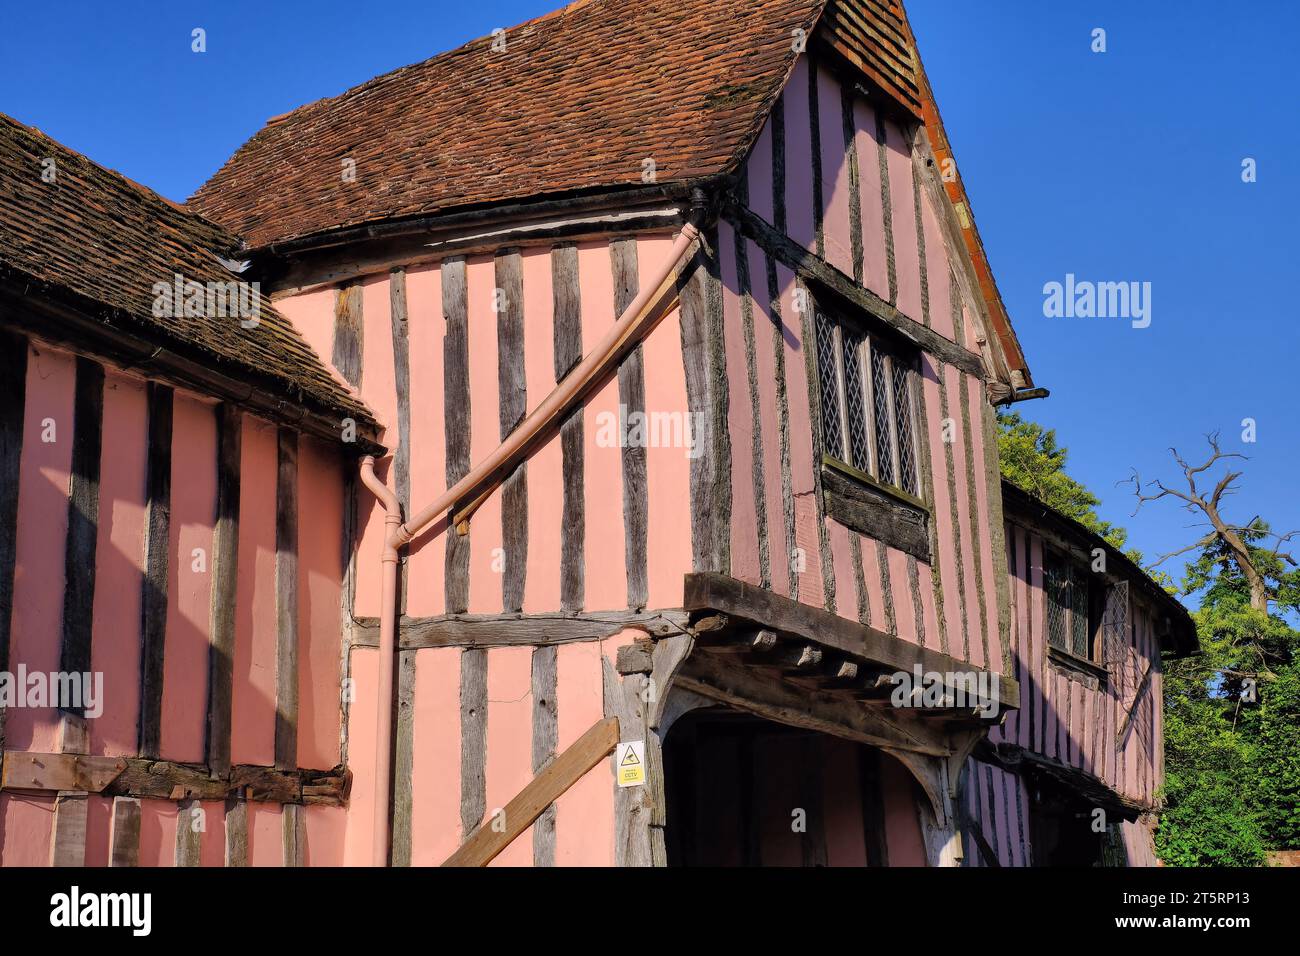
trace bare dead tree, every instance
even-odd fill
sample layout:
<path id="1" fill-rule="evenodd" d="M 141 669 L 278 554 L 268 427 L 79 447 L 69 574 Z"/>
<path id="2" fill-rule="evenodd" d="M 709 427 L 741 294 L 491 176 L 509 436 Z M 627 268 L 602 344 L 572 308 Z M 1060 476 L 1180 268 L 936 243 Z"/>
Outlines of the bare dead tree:
<path id="1" fill-rule="evenodd" d="M 1165 485 L 1159 478 L 1144 485 L 1136 469 L 1131 477 L 1137 502 L 1133 515 L 1137 514 L 1146 503 L 1169 497 L 1181 500 L 1186 511 L 1202 514 L 1208 520 L 1209 532 L 1194 543 L 1161 556 L 1154 562 L 1155 566 L 1178 555 L 1210 546 L 1217 541 L 1221 542 L 1241 571 L 1250 589 L 1252 607 L 1267 613 L 1269 592 L 1265 577 L 1252 554 L 1243 535 L 1263 530 L 1250 523 L 1245 526 L 1231 523 L 1222 516 L 1221 507 L 1223 499 L 1239 490 L 1237 482 L 1244 472 L 1227 467 L 1209 492 L 1202 492 L 1198 487 L 1198 478 L 1220 462 L 1230 459 L 1248 460 L 1244 454 L 1220 451 L 1219 432 L 1205 436 L 1212 452 L 1203 464 L 1192 466 L 1173 448 L 1169 449 L 1182 471 L 1188 487 L 1185 491 Z M 1282 544 L 1300 533 L 1298 529 L 1285 534 L 1265 533 L 1278 541 L 1271 554 L 1295 565 L 1295 559 L 1290 555 L 1279 552 Z"/>

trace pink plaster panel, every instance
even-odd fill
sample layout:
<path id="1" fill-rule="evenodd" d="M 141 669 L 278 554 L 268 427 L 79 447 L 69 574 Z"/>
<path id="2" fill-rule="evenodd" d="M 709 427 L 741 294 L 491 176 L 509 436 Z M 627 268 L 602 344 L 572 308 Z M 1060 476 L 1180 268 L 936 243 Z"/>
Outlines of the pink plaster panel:
<path id="1" fill-rule="evenodd" d="M 384 440 L 392 449 L 396 444 L 397 403 L 391 319 L 390 284 L 387 274 L 367 278 L 362 282 L 363 366 L 360 389 L 361 398 L 389 428 Z M 358 616 L 379 616 L 381 601 L 381 559 L 385 529 L 383 507 L 365 488 L 358 486 L 358 531 L 355 612 Z M 391 459 L 386 459 L 376 469 L 376 474 L 392 488 L 395 484 Z"/>
<path id="2" fill-rule="evenodd" d="M 760 580 L 757 515 L 753 477 L 753 432 L 757 425 L 751 413 L 745 341 L 743 332 L 741 299 L 738 293 L 736 235 L 728 223 L 724 221 L 719 224 L 720 263 L 723 307 L 724 338 L 728 395 L 728 426 L 731 442 L 732 519 L 731 524 L 731 574 L 737 579 L 755 584 Z"/>
<path id="3" fill-rule="evenodd" d="M 815 236 L 814 208 L 812 188 L 812 134 L 809 107 L 810 73 L 807 59 L 803 56 L 797 61 L 777 108 L 784 108 L 786 173 L 785 182 L 785 202 L 788 235 L 806 249 L 814 250 Z"/>
<path id="4" fill-rule="evenodd" d="M 26 866 L 49 866 L 54 817 L 54 796 L 4 791 L 0 796 L 0 865 L 5 867 Z M 9 720 L 22 709 L 14 709 L 9 716 Z"/>
<path id="5" fill-rule="evenodd" d="M 613 864 L 613 830 L 614 802 L 609 761 L 602 761 L 558 799 L 556 818 L 556 865 L 561 866 L 607 866 Z M 601 643 L 561 644 L 557 650 L 557 713 L 558 733 L 557 752 L 563 752 L 604 716 L 602 690 Z"/>
<path id="6" fill-rule="evenodd" d="M 276 309 L 282 316 L 290 321 L 327 366 L 332 368 L 335 309 L 338 290 L 331 286 L 280 299 L 275 302 Z"/>
<path id="7" fill-rule="evenodd" d="M 770 118 L 765 123 L 746 163 L 746 172 L 748 192 L 748 204 L 750 209 L 769 223 L 774 223 L 773 180 L 772 124 Z"/>
<path id="8" fill-rule="evenodd" d="M 164 656 L 160 753 L 163 758 L 186 762 L 202 762 L 205 749 L 211 591 L 212 548 L 216 495 L 216 419 L 213 407 L 179 391 L 174 395 L 172 452 L 169 589 Z"/>
<path id="9" fill-rule="evenodd" d="M 250 415 L 244 416 L 241 440 L 241 458 L 238 572 L 236 594 L 236 638 L 233 658 L 231 762 L 268 765 L 274 762 L 275 711 L 277 666 L 276 529 L 277 469 L 277 427 Z"/>
<path id="10" fill-rule="evenodd" d="M 809 388 L 803 338 L 803 315 L 795 308 L 798 289 L 794 273 L 779 263 L 776 268 L 779 296 L 787 390 L 791 481 L 794 497 L 795 543 L 803 570 L 797 574 L 801 601 L 820 607 L 825 603 L 823 575 L 841 573 L 838 566 L 822 569 L 815 491 L 812 417 L 809 405 Z M 856 596 L 845 613 L 856 617 Z"/>
<path id="11" fill-rule="evenodd" d="M 627 585 L 622 493 L 622 453 L 617 444 L 601 443 L 599 437 L 602 425 L 609 431 L 609 422 L 619 421 L 619 390 L 616 376 L 611 376 L 585 403 L 583 429 L 584 440 L 585 582 L 585 607 L 591 610 L 608 610 L 627 607 Z M 584 354 L 589 354 L 615 320 L 612 268 L 609 245 L 602 241 L 578 245 L 578 263 L 581 291 L 582 337 Z"/>
<path id="12" fill-rule="evenodd" d="M 869 609 L 869 624 L 880 632 L 888 632 L 888 618 L 885 611 L 885 606 L 881 554 L 879 544 L 875 539 L 860 535 L 859 537 Z"/>
<path id="13" fill-rule="evenodd" d="M 143 382 L 111 374 L 105 378 L 94 605 L 92 623 L 92 671 L 103 673 L 104 702 L 101 716 L 88 721 L 91 754 L 135 754 L 139 703 L 140 604 L 145 522 L 145 486 L 147 409 Z"/>
<path id="14" fill-rule="evenodd" d="M 913 602 L 906 554 L 893 548 L 887 548 L 887 560 L 889 569 L 892 599 L 898 636 L 904 640 L 919 645 L 915 607 Z"/>
<path id="15" fill-rule="evenodd" d="M 933 572 L 930 565 L 924 562 L 917 561 L 918 575 L 918 585 L 921 591 L 921 598 L 926 646 L 937 649 L 939 645 L 938 623 L 935 596 Z"/>
<path id="16" fill-rule="evenodd" d="M 486 804 L 488 821 L 529 783 L 533 776 L 531 766 L 531 740 L 533 701 L 531 690 L 531 664 L 533 649 L 526 646 L 492 648 L 487 655 L 487 695 Z M 532 861 L 532 827 L 518 836 L 490 865 L 495 866 L 529 866 Z"/>
<path id="17" fill-rule="evenodd" d="M 871 105 L 863 97 L 855 97 L 853 110 L 855 130 L 854 143 L 859 171 L 861 219 L 863 243 L 863 284 L 883 299 L 888 299 L 889 291 L 882 191 L 875 114 Z"/>
<path id="18" fill-rule="evenodd" d="M 410 490 L 412 512 L 424 508 L 446 489 L 445 448 L 444 341 L 446 325 L 442 309 L 441 271 L 439 266 L 412 268 L 407 274 L 408 346 L 410 374 Z M 411 550 L 407 560 L 408 588 L 406 596 L 408 614 L 415 616 L 435 616 L 445 612 L 445 545 L 440 537 L 424 536 Z"/>
<path id="19" fill-rule="evenodd" d="M 87 810 L 84 865 L 88 867 L 105 867 L 109 865 L 111 836 L 110 836 L 113 798 L 90 795 L 87 799 Z"/>
<path id="20" fill-rule="evenodd" d="M 305 845 L 303 862 L 305 866 L 313 867 L 326 866 L 341 866 L 344 862 L 348 810 L 342 807 L 304 806 L 301 810 Z"/>
<path id="21" fill-rule="evenodd" d="M 42 347 L 29 349 L 26 383 L 23 442 L 19 479 L 13 600 L 10 641 L 10 669 L 24 663 L 29 672 L 53 672 L 59 669 L 66 533 L 68 525 L 68 495 L 74 427 L 75 362 L 69 355 Z M 14 707 L 5 714 L 5 746 L 15 750 L 58 751 L 58 712 L 50 708 Z"/>
<path id="22" fill-rule="evenodd" d="M 461 844 L 460 791 L 461 731 L 460 720 L 460 648 L 422 649 L 416 653 L 416 681 L 413 716 L 411 850 L 412 866 L 438 866 Z"/>
<path id="23" fill-rule="evenodd" d="M 256 802 L 247 803 L 248 862 L 251 867 L 284 867 L 283 812 L 280 805 Z"/>
<path id="24" fill-rule="evenodd" d="M 820 166 L 822 179 L 824 259 L 850 277 L 854 276 L 854 269 L 850 228 L 850 181 L 843 122 L 840 84 L 834 75 L 825 68 L 819 67 L 815 71 L 818 96 Z"/>
<path id="25" fill-rule="evenodd" d="M 839 616 L 857 621 L 857 597 L 856 584 L 850 548 L 850 536 L 854 533 L 835 521 L 826 518 L 826 523 L 835 583 L 836 609 Z M 820 593 L 804 595 L 803 600 L 810 603 L 821 597 Z"/>
<path id="26" fill-rule="evenodd" d="M 960 424 L 960 404 L 959 379 L 962 373 L 953 366 L 945 366 L 945 381 L 949 403 L 949 414 L 954 420 L 952 451 L 954 459 L 954 492 L 956 508 L 959 559 L 964 572 L 963 578 L 967 630 L 969 641 L 967 660 L 979 668 L 985 666 L 984 637 L 984 622 L 980 619 L 979 599 L 974 572 L 974 563 L 977 559 L 973 543 L 970 508 L 970 498 L 966 465 L 966 443 L 964 431 Z"/>
<path id="27" fill-rule="evenodd" d="M 343 494 L 343 464 L 333 446 L 305 435 L 299 442 L 298 498 L 301 519 L 298 524 L 299 694 L 297 757 L 299 766 L 326 770 L 340 762 L 340 732 L 341 578 L 343 567 L 341 538 Z"/>
<path id="28" fill-rule="evenodd" d="M 933 486 L 932 504 L 938 545 L 938 572 L 940 576 L 946 634 L 946 649 L 953 657 L 964 658 L 966 651 L 962 642 L 961 607 L 957 585 L 957 559 L 956 534 L 947 475 L 946 456 L 949 447 L 943 438 L 953 432 L 951 425 L 946 430 L 941 412 L 940 385 L 936 363 L 927 355 L 922 355 L 921 372 Z"/>
<path id="29" fill-rule="evenodd" d="M 891 120 L 885 120 L 887 164 L 890 188 L 893 236 L 897 282 L 897 306 L 904 314 L 918 322 L 923 320 L 920 283 L 920 263 L 913 189 L 913 171 L 910 145 L 899 126 Z"/>
<path id="30" fill-rule="evenodd" d="M 989 639 L 989 655 L 988 668 L 1001 673 L 1005 668 L 1001 634 L 998 622 L 996 577 L 990 528 L 990 514 L 988 484 L 986 480 L 986 450 L 984 441 L 983 418 L 986 393 L 982 382 L 972 377 L 968 379 L 968 392 L 967 397 L 970 417 L 975 486 L 976 515 L 974 532 L 982 580 L 986 594 L 984 627 Z"/>
<path id="31" fill-rule="evenodd" d="M 353 773 L 346 837 L 344 843 L 344 866 L 370 866 L 372 859 L 374 802 L 376 798 L 375 786 L 377 721 L 379 701 L 377 696 L 379 652 L 372 648 L 354 648 L 351 653 L 351 670 L 353 699 L 350 705 L 348 725 L 348 764 Z"/>
<path id="32" fill-rule="evenodd" d="M 943 231 L 938 217 L 927 192 L 923 189 L 921 193 L 922 220 L 925 242 L 926 276 L 931 326 L 941 335 L 951 340 L 956 340 L 952 317 L 952 294 L 950 268 Z"/>
<path id="33" fill-rule="evenodd" d="M 648 607 L 678 607 L 683 599 L 683 577 L 693 569 L 690 499 L 690 430 L 694 427 L 687 399 L 681 339 L 680 311 L 674 308 L 644 341 L 643 349 L 646 413 L 661 416 L 660 435 L 646 450 L 648 504 L 647 513 Z M 641 287 L 647 287 L 669 258 L 674 239 L 670 235 L 641 238 L 638 243 L 638 264 Z"/>
<path id="34" fill-rule="evenodd" d="M 139 849 L 138 862 L 141 867 L 171 867 L 175 866 L 178 817 L 178 806 L 174 802 L 159 800 L 141 799 Z"/>

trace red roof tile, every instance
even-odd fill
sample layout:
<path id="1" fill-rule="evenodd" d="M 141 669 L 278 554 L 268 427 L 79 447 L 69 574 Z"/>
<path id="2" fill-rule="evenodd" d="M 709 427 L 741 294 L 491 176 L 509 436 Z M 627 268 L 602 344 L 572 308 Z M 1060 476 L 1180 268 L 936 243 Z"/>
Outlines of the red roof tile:
<path id="1" fill-rule="evenodd" d="M 296 329 L 264 302 L 258 324 L 245 329 L 238 316 L 154 316 L 154 283 L 174 283 L 174 275 L 203 284 L 239 280 L 217 257 L 234 258 L 240 241 L 223 229 L 7 116 L 0 116 L 0 253 L 0 276 L 29 291 L 61 291 L 99 307 L 90 318 L 130 335 L 170 347 L 178 346 L 211 368 L 264 387 L 284 401 L 354 418 L 363 433 L 376 430 L 372 414 L 330 373 Z M 53 182 L 41 175 L 53 159 Z"/>
<path id="2" fill-rule="evenodd" d="M 644 159 L 654 159 L 658 183 L 685 182 L 727 171 L 742 159 L 796 60 L 792 31 L 811 28 L 827 0 L 588 0 L 504 32 L 505 51 L 494 51 L 492 36 L 377 78 L 337 97 L 312 103 L 268 124 L 246 144 L 191 198 L 192 207 L 245 237 L 252 247 L 373 221 L 430 214 L 458 207 L 641 183 Z M 356 182 L 343 182 L 343 160 L 356 162 Z"/>

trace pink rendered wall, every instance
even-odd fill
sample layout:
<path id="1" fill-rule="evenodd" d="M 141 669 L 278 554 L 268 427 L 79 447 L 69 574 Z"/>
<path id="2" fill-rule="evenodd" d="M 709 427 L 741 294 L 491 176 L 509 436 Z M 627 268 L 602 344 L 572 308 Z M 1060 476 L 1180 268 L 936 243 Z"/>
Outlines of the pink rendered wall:
<path id="1" fill-rule="evenodd" d="M 276 569 L 276 497 L 271 491 L 277 483 L 277 428 L 253 416 L 244 416 L 241 443 L 241 487 L 238 572 L 236 594 L 236 634 L 232 696 L 232 762 L 270 765 L 274 760 L 277 638 Z"/>
<path id="2" fill-rule="evenodd" d="M 1149 804 L 1163 779 L 1163 754 L 1160 697 L 1160 650 L 1149 608 L 1131 592 L 1129 641 L 1112 667 L 1109 687 L 1094 691 L 1066 675 L 1047 661 L 1046 648 L 1046 605 L 1043 588 L 1043 540 L 1031 530 L 1009 520 L 1005 530 L 1012 609 L 1011 654 L 1014 674 L 1021 686 L 1022 707 L 989 735 L 995 742 L 1014 743 L 1090 773 L 1120 793 Z M 1121 744 L 1114 739 L 1150 665 L 1152 677 Z"/>
<path id="3" fill-rule="evenodd" d="M 139 703 L 139 630 L 145 520 L 145 476 L 147 409 L 143 382 L 109 374 L 104 382 L 104 404 L 96 560 L 96 599 L 93 606 L 91 670 L 102 672 L 105 695 L 102 717 L 88 721 L 91 754 L 129 754 L 136 750 Z"/>
<path id="4" fill-rule="evenodd" d="M 938 549 L 931 563 L 915 562 L 919 595 L 913 599 L 909 558 L 829 520 L 818 530 L 812 483 L 809 410 L 801 324 L 787 299 L 794 282 L 784 266 L 777 266 L 785 358 L 786 420 L 777 409 L 766 256 L 752 241 L 737 246 L 733 229 L 724 220 L 719 229 L 732 460 L 732 575 L 858 619 L 858 587 L 864 592 L 863 622 L 995 671 L 1004 669 L 994 592 L 992 542 L 982 423 L 984 383 L 950 366 L 940 370 L 929 356 L 923 356 L 922 387 L 926 418 L 921 432 L 932 462 L 932 485 L 925 493 L 937 530 Z M 892 114 L 882 118 L 883 148 L 874 108 L 856 93 L 851 102 L 851 137 L 846 140 L 842 84 L 834 71 L 803 58 L 781 96 L 782 140 L 774 144 L 777 129 L 769 119 L 745 165 L 749 209 L 775 225 L 783 215 L 787 235 L 915 320 L 955 341 L 953 269 L 938 212 L 922 187 L 919 224 L 910 135 Z M 791 476 L 797 509 L 794 538 L 806 568 L 793 588 L 785 555 L 788 530 L 782 525 L 780 439 L 782 427 L 789 430 Z M 746 304 L 738 254 L 748 266 L 754 364 L 747 367 L 748 332 L 742 318 Z M 786 184 L 778 191 L 773 176 L 773 146 L 783 151 Z M 851 550 L 854 537 L 862 555 L 863 581 L 855 581 Z M 768 560 L 761 561 L 757 528 L 767 526 Z M 755 454 L 760 454 L 764 485 L 756 493 L 753 476 Z M 973 316 L 967 310 L 965 346 L 975 348 Z M 849 160 L 856 162 L 859 187 L 854 208 Z M 854 216 L 861 235 L 860 258 L 854 259 Z M 971 448 L 967 448 L 962 412 L 968 416 Z M 952 423 L 944 439 L 943 408 Z M 813 98 L 817 104 L 816 130 L 810 114 Z M 814 157 L 821 181 L 813 184 Z"/>
<path id="5" fill-rule="evenodd" d="M 882 798 L 885 821 L 887 853 L 890 866 L 925 867 L 927 861 L 918 814 L 921 810 L 917 784 L 907 769 L 895 759 L 882 754 L 880 761 Z"/>
<path id="6" fill-rule="evenodd" d="M 109 368 L 105 372 L 91 638 L 91 669 L 103 675 L 104 713 L 88 721 L 91 754 L 136 755 L 139 716 L 141 598 L 145 558 L 148 403 L 145 382 Z M 216 488 L 216 411 L 209 401 L 178 391 L 173 397 L 168 598 L 163 670 L 162 757 L 201 764 L 204 758 Z M 76 363 L 70 355 L 41 345 L 30 347 L 25 392 L 11 665 L 49 672 L 59 667 Z M 276 509 L 276 427 L 247 414 L 242 422 L 231 741 L 232 762 L 266 766 L 273 762 L 276 679 L 275 513 Z M 338 763 L 342 474 L 337 456 L 326 445 L 303 438 L 300 455 L 300 669 L 299 759 L 302 766 L 327 769 Z M 0 864 L 45 864 L 49 860 L 54 800 L 45 794 L 0 793 Z M 168 801 L 142 801 L 141 864 L 171 866 L 175 857 L 176 805 Z M 57 712 L 19 707 L 5 714 L 8 750 L 58 751 Z M 341 861 L 345 816 L 342 810 L 322 807 L 307 810 L 308 863 Z M 269 833 L 249 846 L 252 863 L 283 864 L 279 806 L 250 804 L 250 833 Z M 94 796 L 88 801 L 86 864 L 108 864 L 113 800 Z M 224 864 L 224 807 L 205 803 L 207 829 L 200 844 L 202 865 Z M 197 571 L 194 548 L 203 550 Z"/>
<path id="7" fill-rule="evenodd" d="M 204 757 L 214 506 L 216 495 L 216 417 L 212 406 L 177 391 L 173 405 L 173 439 L 168 608 L 165 642 L 160 757 L 185 762 L 202 762 Z"/>

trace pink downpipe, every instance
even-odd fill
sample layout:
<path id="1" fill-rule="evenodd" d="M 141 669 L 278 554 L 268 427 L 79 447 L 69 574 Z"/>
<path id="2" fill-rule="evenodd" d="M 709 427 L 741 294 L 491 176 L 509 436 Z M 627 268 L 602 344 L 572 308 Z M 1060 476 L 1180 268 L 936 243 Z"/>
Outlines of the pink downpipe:
<path id="1" fill-rule="evenodd" d="M 401 521 L 401 508 L 398 498 L 375 476 L 373 455 L 362 458 L 360 473 L 363 483 L 384 504 L 386 524 L 382 557 L 382 593 L 379 656 L 378 712 L 376 730 L 376 784 L 374 810 L 374 835 L 372 865 L 381 867 L 388 866 L 390 845 L 389 814 L 391 780 L 392 716 L 392 700 L 396 654 L 398 548 L 394 543 Z"/>

